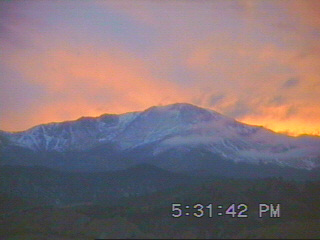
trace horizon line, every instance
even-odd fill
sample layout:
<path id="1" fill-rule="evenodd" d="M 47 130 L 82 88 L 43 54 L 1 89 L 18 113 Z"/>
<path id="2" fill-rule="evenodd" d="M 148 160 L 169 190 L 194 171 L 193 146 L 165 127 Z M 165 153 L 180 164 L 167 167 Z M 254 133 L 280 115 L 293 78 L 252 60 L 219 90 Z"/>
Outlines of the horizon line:
<path id="1" fill-rule="evenodd" d="M 122 115 L 136 113 L 141 113 L 149 110 L 150 109 L 157 107 L 166 107 L 174 105 L 189 105 L 197 108 L 201 108 L 201 109 L 213 111 L 227 118 L 233 119 L 233 120 L 246 125 L 257 127 L 261 127 L 267 130 L 271 131 L 276 134 L 279 134 L 297 138 L 306 136 L 311 137 L 320 137 L 320 135 L 303 133 L 302 134 L 294 135 L 292 134 L 288 131 L 275 131 L 263 125 L 249 124 L 223 114 L 213 109 L 200 106 L 191 103 L 185 102 L 175 102 L 177 103 L 173 103 L 164 105 L 153 105 L 140 111 L 131 111 L 120 113 L 105 113 L 95 116 L 81 116 L 75 119 L 65 120 L 61 121 L 57 121 L 42 123 L 35 125 L 24 130 L 13 131 L 9 131 L 0 129 L 0 132 L 13 133 L 11 134 L 26 132 L 38 127 L 49 125 L 67 123 L 79 121 L 83 119 L 96 119 L 106 115 L 113 115 L 117 116 Z"/>

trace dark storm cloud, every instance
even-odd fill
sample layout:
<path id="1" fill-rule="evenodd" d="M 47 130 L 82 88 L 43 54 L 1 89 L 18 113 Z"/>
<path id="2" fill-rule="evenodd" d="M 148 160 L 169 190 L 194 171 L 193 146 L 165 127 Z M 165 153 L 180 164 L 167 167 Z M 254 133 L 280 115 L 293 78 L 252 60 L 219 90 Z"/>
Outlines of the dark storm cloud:
<path id="1" fill-rule="evenodd" d="M 301 81 L 297 78 L 291 78 L 289 79 L 285 82 L 283 83 L 282 88 L 287 89 L 297 86 L 300 82 Z"/>
<path id="2" fill-rule="evenodd" d="M 252 112 L 252 110 L 250 106 L 243 101 L 239 100 L 237 102 L 230 107 L 229 108 L 227 111 L 227 115 L 234 118 L 240 118 Z"/>
<path id="3" fill-rule="evenodd" d="M 272 105 L 279 106 L 285 103 L 286 101 L 286 99 L 282 96 L 276 96 L 274 97 L 268 102 Z"/>
<path id="4" fill-rule="evenodd" d="M 288 118 L 289 118 L 296 115 L 298 113 L 298 109 L 294 106 L 291 106 L 287 109 L 285 117 Z"/>
<path id="5" fill-rule="evenodd" d="M 217 105 L 222 102 L 225 97 L 225 95 L 224 94 L 220 94 L 218 95 L 212 95 L 209 100 L 209 106 L 211 106 L 212 107 Z"/>

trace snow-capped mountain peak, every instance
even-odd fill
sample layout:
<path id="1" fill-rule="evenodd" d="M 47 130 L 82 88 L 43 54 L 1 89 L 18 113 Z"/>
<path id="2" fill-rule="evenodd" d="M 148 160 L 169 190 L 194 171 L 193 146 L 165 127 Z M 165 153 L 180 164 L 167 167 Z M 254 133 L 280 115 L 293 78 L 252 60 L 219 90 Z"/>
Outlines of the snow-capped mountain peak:
<path id="1" fill-rule="evenodd" d="M 4 138 L 11 145 L 18 146 L 36 151 L 49 152 L 87 151 L 96 147 L 111 144 L 117 147 L 119 152 L 132 150 L 137 148 L 141 149 L 152 146 L 149 150 L 153 156 L 175 149 L 189 149 L 202 148 L 212 153 L 234 161 L 261 162 L 270 162 L 282 165 L 294 166 L 302 168 L 312 168 L 320 166 L 320 138 L 314 138 L 305 140 L 275 133 L 261 127 L 244 124 L 211 110 L 184 103 L 171 104 L 171 105 L 152 107 L 140 112 L 135 112 L 117 115 L 113 114 L 105 114 L 98 117 L 83 117 L 78 120 L 40 125 L 25 131 L 16 133 L 0 132 L 2 146 Z"/>

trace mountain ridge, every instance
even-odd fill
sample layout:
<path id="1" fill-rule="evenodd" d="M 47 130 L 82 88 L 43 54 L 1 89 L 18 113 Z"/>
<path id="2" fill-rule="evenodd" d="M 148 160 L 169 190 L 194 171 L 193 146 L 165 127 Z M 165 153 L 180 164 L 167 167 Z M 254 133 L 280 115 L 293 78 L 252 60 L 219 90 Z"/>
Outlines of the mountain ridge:
<path id="1" fill-rule="evenodd" d="M 113 116 L 117 116 L 133 114 L 137 114 L 141 113 L 146 112 L 155 108 L 169 107 L 171 106 L 182 105 L 191 106 L 197 108 L 202 109 L 213 112 L 217 114 L 233 120 L 242 124 L 249 126 L 263 128 L 273 133 L 287 136 L 295 138 L 306 137 L 315 138 L 319 138 L 320 140 L 320 135 L 306 134 L 302 134 L 294 136 L 290 135 L 285 132 L 275 132 L 274 130 L 267 128 L 262 125 L 258 125 L 245 123 L 227 116 L 220 113 L 212 109 L 209 109 L 204 107 L 200 107 L 196 105 L 184 102 L 180 102 L 182 103 L 176 103 L 165 105 L 155 105 L 145 109 L 146 110 L 138 111 L 131 111 L 117 114 L 115 113 L 104 113 L 98 116 L 82 116 L 72 120 L 58 121 L 43 123 L 30 127 L 24 130 L 14 131 L 0 130 L 0 134 L 6 133 L 10 133 L 15 134 L 24 132 L 29 131 L 42 126 L 46 126 L 60 124 L 67 124 L 72 123 L 83 120 L 93 120 L 98 119 L 104 117 Z"/>
<path id="2" fill-rule="evenodd" d="M 182 161 L 191 150 L 201 152 L 208 151 L 219 158 L 231 160 L 237 162 L 260 163 L 272 163 L 282 166 L 287 166 L 306 169 L 312 169 L 320 166 L 320 138 L 310 137 L 294 137 L 274 132 L 260 126 L 245 124 L 221 114 L 213 110 L 202 108 L 186 103 L 176 103 L 164 106 L 154 106 L 140 112 L 133 112 L 122 114 L 103 114 L 98 117 L 82 117 L 76 120 L 57 123 L 39 125 L 25 131 L 17 132 L 0 132 L 1 139 L 1 152 L 15 154 L 13 148 L 19 147 L 36 152 L 52 152 L 65 153 L 78 151 L 88 153 L 88 159 L 92 158 L 99 162 L 120 164 L 121 158 L 142 161 L 135 158 L 133 152 L 146 161 L 150 161 L 163 153 L 169 152 L 173 149 Z M 99 148 L 95 153 L 89 150 Z M 133 156 L 125 156 L 124 153 L 128 154 Z"/>

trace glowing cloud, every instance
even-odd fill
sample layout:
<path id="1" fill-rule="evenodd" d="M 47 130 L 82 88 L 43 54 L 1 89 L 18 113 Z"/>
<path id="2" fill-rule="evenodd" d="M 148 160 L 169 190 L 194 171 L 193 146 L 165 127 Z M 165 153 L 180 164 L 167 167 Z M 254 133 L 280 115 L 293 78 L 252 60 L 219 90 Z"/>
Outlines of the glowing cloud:
<path id="1" fill-rule="evenodd" d="M 265 126 L 275 131 L 285 132 L 292 135 L 305 134 L 319 135 L 320 127 L 320 34 L 319 1 L 313 1 L 160 1 L 81 1 L 77 3 L 70 1 L 22 1 L 0 2 L 0 69 L 1 73 L 0 92 L 0 129 L 13 131 L 25 129 L 41 123 L 74 119 L 86 115 L 95 116 L 105 113 L 119 113 L 142 110 L 151 106 L 180 102 L 188 102 L 213 109 L 244 122 Z"/>

